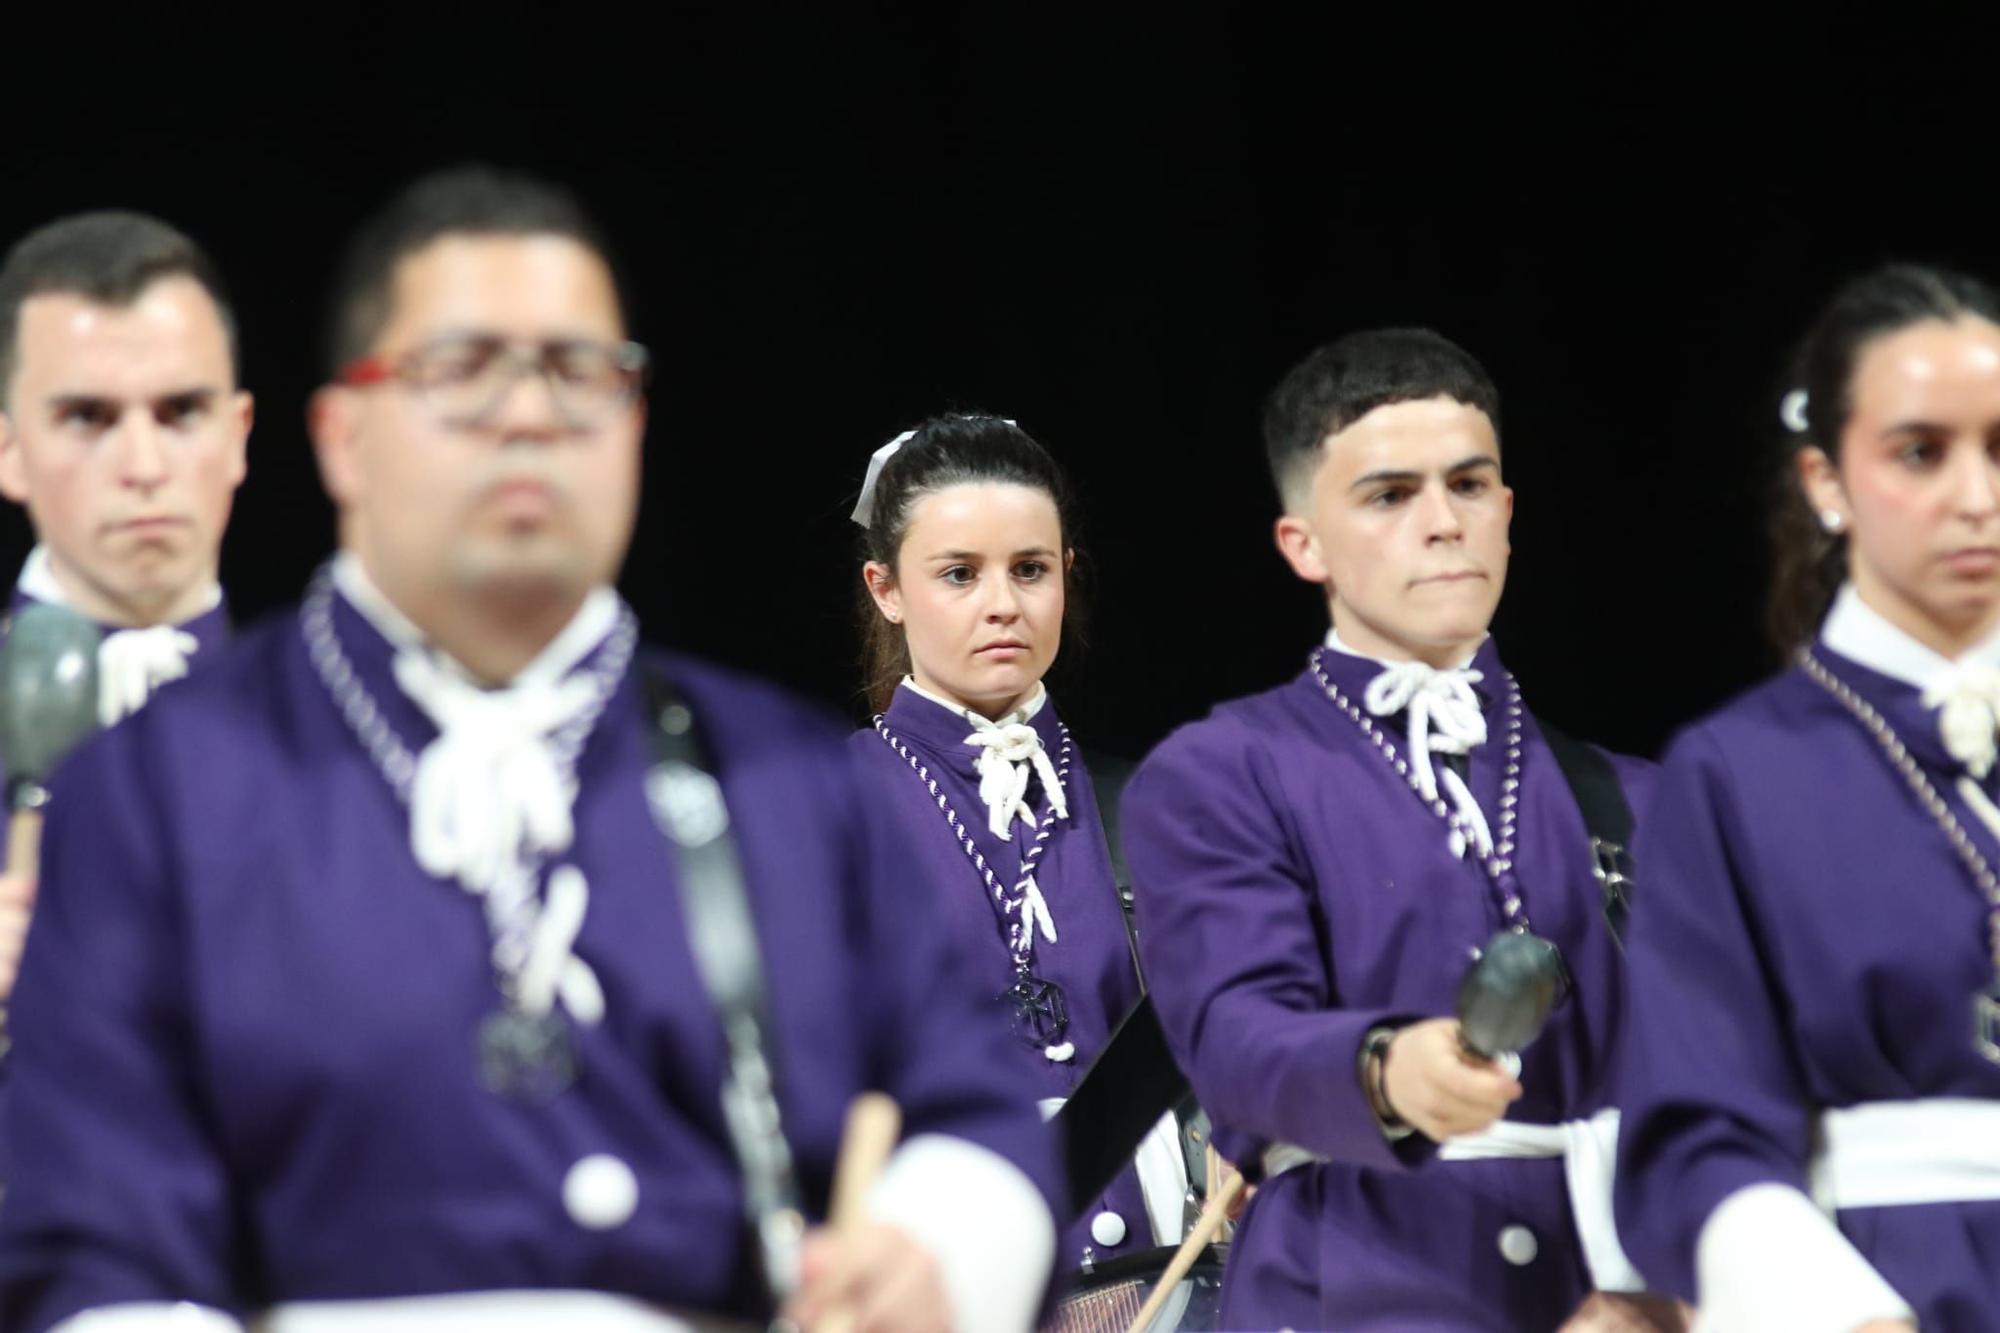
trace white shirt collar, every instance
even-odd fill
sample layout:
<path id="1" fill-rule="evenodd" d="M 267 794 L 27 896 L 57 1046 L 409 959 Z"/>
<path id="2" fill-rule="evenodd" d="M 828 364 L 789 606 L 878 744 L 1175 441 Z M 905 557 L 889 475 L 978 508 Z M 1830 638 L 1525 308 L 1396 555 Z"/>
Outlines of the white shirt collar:
<path id="1" fill-rule="evenodd" d="M 430 646 L 424 632 L 404 615 L 370 578 L 358 557 L 346 550 L 334 557 L 331 574 L 337 591 L 395 648 L 426 650 L 441 664 L 468 683 L 477 684 L 476 677 L 443 651 Z M 514 686 L 554 682 L 568 673 L 609 634 L 617 619 L 619 607 L 616 592 L 602 584 L 589 593 L 570 622 L 508 684 Z"/>
<path id="2" fill-rule="evenodd" d="M 23 593 L 39 602 L 76 609 L 72 601 L 54 576 L 49 555 L 45 546 L 39 542 L 29 553 L 17 578 L 17 587 Z M 221 606 L 223 595 L 219 582 L 212 585 L 208 595 L 197 614 L 205 614 Z"/>
<path id="3" fill-rule="evenodd" d="M 1021 708 L 997 720 L 991 720 L 953 701 L 946 699 L 919 686 L 909 674 L 901 682 L 902 687 L 910 690 L 917 695 L 949 710 L 979 727 L 999 727 L 1030 722 L 1037 716 L 1047 702 L 1048 693 L 1044 685 L 1038 682 L 1036 692 Z"/>
<path id="4" fill-rule="evenodd" d="M 1396 664 L 1392 662 L 1360 651 L 1346 644 L 1339 635 L 1337 629 L 1330 627 L 1324 641 L 1326 647 L 1335 651 L 1376 663 L 1386 668 Z M 1466 669 L 1476 657 L 1479 647 L 1484 644 L 1488 636 L 1482 635 L 1479 641 L 1463 660 L 1454 664 L 1454 669 Z"/>
<path id="5" fill-rule="evenodd" d="M 1829 649 L 1863 666 L 1923 691 L 1959 666 L 1974 664 L 2000 667 L 2000 630 L 1953 661 L 1913 638 L 1863 601 L 1850 583 L 1842 583 L 1821 630 L 1820 639 Z"/>

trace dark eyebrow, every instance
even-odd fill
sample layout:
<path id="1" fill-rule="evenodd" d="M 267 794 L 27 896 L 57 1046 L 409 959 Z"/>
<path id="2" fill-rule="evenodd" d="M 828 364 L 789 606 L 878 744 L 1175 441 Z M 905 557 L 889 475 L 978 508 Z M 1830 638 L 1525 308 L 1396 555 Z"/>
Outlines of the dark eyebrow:
<path id="1" fill-rule="evenodd" d="M 1038 546 L 1027 548 L 1014 552 L 1015 558 L 1036 557 L 1053 558 L 1056 553 L 1049 548 Z"/>
<path id="2" fill-rule="evenodd" d="M 1887 438 L 1900 434 L 1912 433 L 1919 434 L 1950 434 L 1950 429 L 1942 424 L 1919 420 L 1895 423 L 1883 429 L 1880 438 Z"/>
<path id="3" fill-rule="evenodd" d="M 978 553 L 958 550 L 950 550 L 931 554 L 925 558 L 930 561 L 947 560 L 958 562 L 976 561 L 982 558 Z"/>
<path id="4" fill-rule="evenodd" d="M 120 407 L 120 400 L 110 396 L 75 393 L 73 394 L 58 394 L 50 400 L 52 407 L 59 412 L 80 408 Z"/>
<path id="5" fill-rule="evenodd" d="M 222 389 L 209 385 L 195 385 L 158 394 L 146 401 L 153 405 L 190 401 L 205 403 L 221 397 Z M 82 393 L 63 393 L 55 396 L 49 401 L 59 411 L 82 407 L 122 407 L 124 400 L 110 395 Z"/>
<path id="6" fill-rule="evenodd" d="M 1425 474 L 1414 470 L 1379 470 L 1364 475 L 1351 484 L 1350 490 L 1388 483 L 1419 484 Z M 1461 460 L 1444 469 L 1445 476 L 1452 476 L 1483 467 L 1498 471 L 1498 460 L 1488 455 L 1474 455 Z"/>

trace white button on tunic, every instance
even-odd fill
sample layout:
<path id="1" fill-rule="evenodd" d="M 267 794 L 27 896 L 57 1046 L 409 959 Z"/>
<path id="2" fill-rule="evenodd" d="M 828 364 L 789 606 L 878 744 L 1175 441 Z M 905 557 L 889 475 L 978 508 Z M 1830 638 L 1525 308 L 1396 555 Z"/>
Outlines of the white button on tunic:
<path id="1" fill-rule="evenodd" d="M 1106 1210 L 1097 1214 L 1092 1219 L 1090 1230 L 1092 1238 L 1097 1244 L 1107 1247 L 1117 1246 L 1127 1237 L 1128 1229 L 1125 1220 L 1118 1213 Z"/>
<path id="2" fill-rule="evenodd" d="M 568 1214 L 579 1226 L 592 1230 L 607 1230 L 622 1225 L 635 1213 L 638 1197 L 638 1184 L 630 1167 L 616 1157 L 606 1154 L 595 1154 L 578 1160 L 566 1175 L 563 1187 L 563 1201 Z"/>
<path id="3" fill-rule="evenodd" d="M 1498 1235 L 1498 1247 L 1504 1259 L 1512 1265 L 1525 1266 L 1534 1260 L 1538 1253 L 1538 1241 L 1530 1229 L 1521 1225 L 1512 1225 L 1502 1229 Z"/>

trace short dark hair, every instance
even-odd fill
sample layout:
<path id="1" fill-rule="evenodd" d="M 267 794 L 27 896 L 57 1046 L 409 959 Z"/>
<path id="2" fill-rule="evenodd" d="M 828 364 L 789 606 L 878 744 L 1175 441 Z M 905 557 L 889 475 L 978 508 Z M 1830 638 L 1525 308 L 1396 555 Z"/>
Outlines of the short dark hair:
<path id="1" fill-rule="evenodd" d="M 19 325 L 22 306 L 35 295 L 70 294 L 110 306 L 130 306 L 156 281 L 182 275 L 198 283 L 214 304 L 228 341 L 232 373 L 240 373 L 237 328 L 219 269 L 204 250 L 188 236 L 162 220 L 139 212 L 108 210 L 71 215 L 46 224 L 17 242 L 0 263 L 0 409 L 5 407 L 19 363 Z"/>
<path id="2" fill-rule="evenodd" d="M 1378 407 L 1444 396 L 1481 411 L 1499 429 L 1499 394 L 1484 368 L 1468 352 L 1432 330 L 1421 328 L 1386 328 L 1352 333 L 1314 350 L 1282 379 L 1265 400 L 1262 430 L 1271 474 L 1282 499 L 1289 502 L 1317 467 L 1323 442 Z"/>
<path id="3" fill-rule="evenodd" d="M 1824 307 L 1795 352 L 1786 396 L 1803 391 L 1803 404 L 1786 403 L 1777 415 L 1788 418 L 1772 521 L 1773 581 L 1766 609 L 1766 629 L 1779 652 L 1789 654 L 1814 637 L 1847 570 L 1846 536 L 1826 532 L 1811 509 L 1796 474 L 1795 456 L 1804 446 L 1817 446 L 1838 463 L 1842 436 L 1852 412 L 1852 379 L 1865 348 L 1877 339 L 1926 321 L 1954 322 L 1971 316 L 2000 327 L 2000 294 L 1978 278 L 1944 268 L 1893 262 L 1845 282 Z M 1794 426 L 1802 412 L 1802 431 Z"/>
<path id="4" fill-rule="evenodd" d="M 886 564 L 893 573 L 917 503 L 927 495 L 954 485 L 976 483 L 1016 484 L 1045 492 L 1055 505 L 1064 553 L 1077 550 L 1078 507 L 1068 474 L 1047 450 L 1012 421 L 981 413 L 950 413 L 926 419 L 888 461 L 878 475 L 861 541 L 861 559 Z M 863 586 L 856 608 L 861 630 L 864 691 L 871 713 L 883 713 L 911 665 L 904 628 L 886 621 Z M 1073 648 L 1079 647 L 1085 609 L 1077 569 L 1058 570 L 1065 581 L 1064 635 Z"/>
<path id="5" fill-rule="evenodd" d="M 331 376 L 368 353 L 390 319 L 392 288 L 397 267 L 406 258 L 448 235 L 503 236 L 553 235 L 572 239 L 597 255 L 610 271 L 622 315 L 630 310 L 618 266 L 601 229 L 572 192 L 564 187 L 524 173 L 475 164 L 450 168 L 418 178 L 357 230 L 336 270 L 325 332 L 326 371 Z"/>

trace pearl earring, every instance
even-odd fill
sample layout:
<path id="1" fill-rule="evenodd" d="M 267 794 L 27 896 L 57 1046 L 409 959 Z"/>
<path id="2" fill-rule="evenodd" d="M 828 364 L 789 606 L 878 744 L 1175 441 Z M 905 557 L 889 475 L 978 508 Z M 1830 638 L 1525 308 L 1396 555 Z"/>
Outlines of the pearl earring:
<path id="1" fill-rule="evenodd" d="M 1831 508 L 1827 508 L 1820 511 L 1818 516 L 1822 527 L 1830 535 L 1838 535 L 1843 531 L 1845 520 L 1839 511 Z"/>

